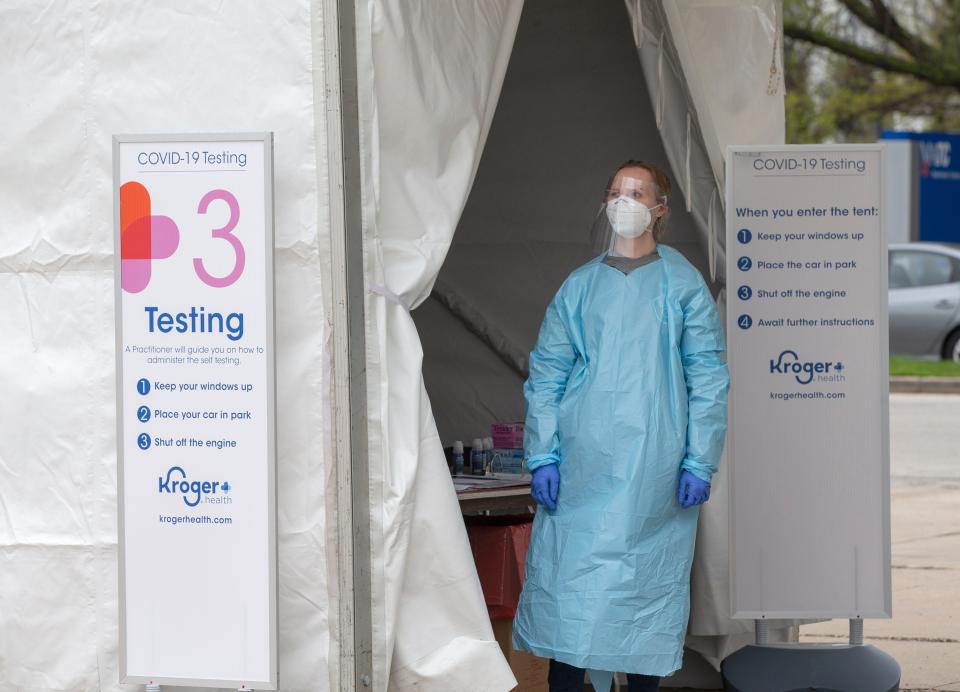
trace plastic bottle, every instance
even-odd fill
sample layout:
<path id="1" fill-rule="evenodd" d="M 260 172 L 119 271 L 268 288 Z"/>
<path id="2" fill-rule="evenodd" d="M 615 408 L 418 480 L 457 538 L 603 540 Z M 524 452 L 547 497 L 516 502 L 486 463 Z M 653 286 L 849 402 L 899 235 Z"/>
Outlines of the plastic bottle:
<path id="1" fill-rule="evenodd" d="M 484 461 L 485 468 L 487 473 L 492 473 L 493 469 L 492 467 L 493 463 L 493 441 L 492 437 L 485 437 L 483 440 L 483 447 L 485 460 Z"/>
<path id="2" fill-rule="evenodd" d="M 453 449 L 452 453 L 453 461 L 453 471 L 454 475 L 462 475 L 464 472 L 464 446 L 462 441 L 458 440 L 453 443 Z"/>
<path id="3" fill-rule="evenodd" d="M 473 440 L 470 456 L 471 474 L 474 475 L 485 475 L 485 456 L 483 450 L 483 443 L 482 439 L 478 438 Z"/>

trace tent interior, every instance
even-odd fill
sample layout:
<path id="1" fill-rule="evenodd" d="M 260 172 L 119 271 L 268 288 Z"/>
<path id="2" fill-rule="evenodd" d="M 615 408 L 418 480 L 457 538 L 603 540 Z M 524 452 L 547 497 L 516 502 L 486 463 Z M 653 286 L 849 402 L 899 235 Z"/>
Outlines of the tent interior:
<path id="1" fill-rule="evenodd" d="M 430 297 L 412 313 L 424 348 L 424 377 L 442 442 L 447 446 L 460 439 L 467 445 L 496 421 L 523 421 L 524 413 L 522 386 L 526 376 L 526 357 L 533 348 L 545 308 L 567 274 L 594 256 L 589 233 L 611 171 L 628 159 L 651 161 L 677 180 L 664 151 L 624 3 L 619 0 L 585 3 L 570 0 L 526 0 L 498 103 L 476 176 L 446 259 Z M 707 278 L 706 255 L 678 184 L 669 198 L 670 212 L 664 242 L 682 252 Z"/>

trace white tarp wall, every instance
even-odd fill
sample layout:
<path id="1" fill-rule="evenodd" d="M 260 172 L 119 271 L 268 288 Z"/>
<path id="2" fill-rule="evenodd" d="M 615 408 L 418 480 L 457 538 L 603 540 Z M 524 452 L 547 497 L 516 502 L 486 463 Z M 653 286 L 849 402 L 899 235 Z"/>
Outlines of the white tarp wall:
<path id="1" fill-rule="evenodd" d="M 785 133 L 784 86 L 782 56 L 782 8 L 780 0 L 686 0 L 682 2 L 663 2 L 662 8 L 684 77 L 690 102 L 696 111 L 704 148 L 715 179 L 723 187 L 725 174 L 724 161 L 727 146 L 734 144 L 783 143 Z M 642 23 L 642 14 L 638 0 L 628 0 L 635 22 Z"/>
<path id="2" fill-rule="evenodd" d="M 321 277 L 328 276 L 325 149 L 314 137 L 316 119 L 325 115 L 314 88 L 315 70 L 323 75 L 319 8 L 307 0 L 262 3 L 171 2 L 5 2 L 0 7 L 0 180 L 0 600 L 0 692 L 118 690 L 118 654 L 113 225 L 111 137 L 116 133 L 275 131 L 277 386 L 280 668 L 283 690 L 323 691 L 337 676 L 338 655 L 330 638 L 336 579 L 329 576 L 336 553 L 328 544 L 336 519 L 326 514 L 330 470 L 328 329 Z M 208 612 L 183 614 L 186 627 L 192 618 L 214 618 L 231 603 L 211 603 Z"/>

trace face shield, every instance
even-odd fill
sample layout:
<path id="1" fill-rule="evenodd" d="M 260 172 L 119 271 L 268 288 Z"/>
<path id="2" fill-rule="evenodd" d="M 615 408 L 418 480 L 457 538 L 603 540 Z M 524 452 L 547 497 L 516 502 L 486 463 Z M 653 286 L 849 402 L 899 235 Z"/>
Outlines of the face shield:
<path id="1" fill-rule="evenodd" d="M 666 196 L 658 196 L 656 186 L 649 178 L 649 174 L 645 169 L 629 168 L 619 171 L 606 187 L 603 202 L 594 220 L 591 235 L 593 249 L 597 254 L 605 252 L 618 255 L 618 250 L 644 234 L 652 231 L 658 218 L 656 211 L 665 208 Z"/>

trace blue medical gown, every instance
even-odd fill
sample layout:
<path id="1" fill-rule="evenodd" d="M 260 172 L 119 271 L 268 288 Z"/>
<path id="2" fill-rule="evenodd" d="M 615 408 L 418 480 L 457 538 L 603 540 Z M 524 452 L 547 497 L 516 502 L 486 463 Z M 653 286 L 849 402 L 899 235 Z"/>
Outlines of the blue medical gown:
<path id="1" fill-rule="evenodd" d="M 639 267 L 626 275 L 597 258 L 569 275 L 548 308 L 530 361 L 526 392 L 525 458 L 530 469 L 558 461 L 561 478 L 557 510 L 538 508 L 526 562 L 524 584 L 514 624 L 514 647 L 579 667 L 663 676 L 680 669 L 689 609 L 689 579 L 699 507 L 683 509 L 676 500 L 679 473 L 685 469 L 708 482 L 716 469 L 725 437 L 728 382 L 722 329 L 715 303 L 700 274 L 676 251 L 660 245 L 661 260 Z"/>

